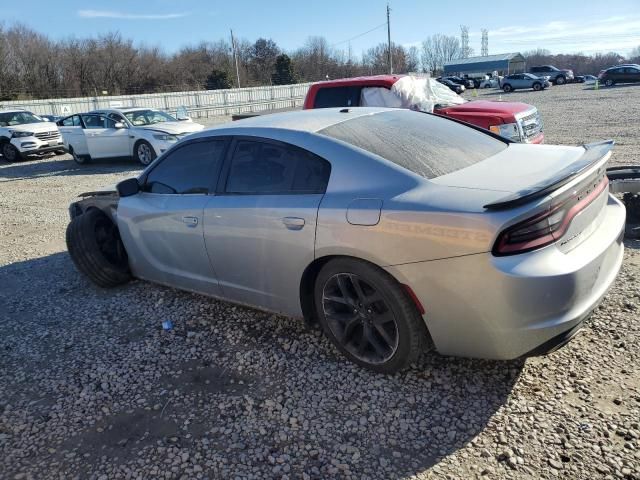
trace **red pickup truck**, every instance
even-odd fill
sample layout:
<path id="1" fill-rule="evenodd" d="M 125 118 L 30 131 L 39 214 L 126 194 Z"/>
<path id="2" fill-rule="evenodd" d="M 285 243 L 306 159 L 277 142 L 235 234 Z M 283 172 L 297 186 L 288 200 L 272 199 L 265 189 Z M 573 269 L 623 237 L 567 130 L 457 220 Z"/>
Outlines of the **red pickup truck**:
<path id="1" fill-rule="evenodd" d="M 543 125 L 541 117 L 534 106 L 518 102 L 510 102 L 477 100 L 455 105 L 435 105 L 433 113 L 457 119 L 489 130 L 517 142 L 530 143 L 542 143 L 544 136 L 542 131 Z M 391 90 L 393 85 L 404 75 L 379 75 L 373 76 L 334 80 L 319 82 L 311 85 L 305 99 L 304 109 L 339 107 L 354 107 L 361 106 L 361 97 L 363 88 L 385 88 Z"/>

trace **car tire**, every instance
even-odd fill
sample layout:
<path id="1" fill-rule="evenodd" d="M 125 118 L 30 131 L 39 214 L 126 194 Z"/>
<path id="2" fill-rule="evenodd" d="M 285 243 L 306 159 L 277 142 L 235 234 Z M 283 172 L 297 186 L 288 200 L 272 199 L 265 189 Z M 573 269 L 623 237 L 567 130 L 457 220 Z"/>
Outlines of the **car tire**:
<path id="1" fill-rule="evenodd" d="M 513 89 L 513 87 L 509 84 L 505 84 L 503 87 L 503 91 L 507 93 L 511 92 Z"/>
<path id="2" fill-rule="evenodd" d="M 62 150 L 57 150 L 53 152 L 57 155 L 63 155 L 67 153 L 66 151 L 61 149 Z"/>
<path id="3" fill-rule="evenodd" d="M 156 152 L 151 145 L 147 141 L 143 140 L 139 140 L 134 147 L 134 158 L 140 163 L 145 166 L 146 166 L 153 162 L 157 156 Z"/>
<path id="4" fill-rule="evenodd" d="M 606 79 L 605 82 L 605 86 L 610 87 L 611 87 L 616 83 L 611 79 Z"/>
<path id="5" fill-rule="evenodd" d="M 0 144 L 0 150 L 4 159 L 8 162 L 12 163 L 21 160 L 22 156 L 18 149 L 15 146 L 8 142 Z"/>
<path id="6" fill-rule="evenodd" d="M 533 84 L 532 87 L 534 91 L 539 91 L 543 88 L 541 84 L 536 82 L 536 83 Z"/>
<path id="7" fill-rule="evenodd" d="M 341 258 L 332 260 L 322 267 L 315 281 L 314 296 L 317 317 L 322 328 L 329 339 L 346 358 L 363 367 L 379 373 L 393 373 L 406 368 L 417 360 L 428 344 L 429 337 L 425 324 L 415 304 L 401 285 L 385 271 L 369 263 L 355 259 Z"/>
<path id="8" fill-rule="evenodd" d="M 563 76 L 558 76 L 555 81 L 556 85 L 562 85 L 566 83 L 566 78 Z"/>
<path id="9" fill-rule="evenodd" d="M 117 227 L 105 213 L 97 209 L 92 209 L 73 218 L 66 229 L 66 243 L 71 258 L 77 269 L 97 285 L 104 288 L 113 287 L 124 283 L 130 280 L 131 276 L 129 268 L 127 255 L 119 235 Z"/>
<path id="10" fill-rule="evenodd" d="M 91 157 L 78 155 L 73 148 L 74 147 L 69 146 L 69 152 L 76 163 L 82 165 L 90 162 L 90 158 Z"/>

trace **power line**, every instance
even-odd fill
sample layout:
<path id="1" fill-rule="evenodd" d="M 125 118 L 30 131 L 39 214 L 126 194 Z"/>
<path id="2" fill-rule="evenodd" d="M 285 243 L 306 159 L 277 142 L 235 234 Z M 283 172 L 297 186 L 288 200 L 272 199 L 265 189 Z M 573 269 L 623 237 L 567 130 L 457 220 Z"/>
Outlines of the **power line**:
<path id="1" fill-rule="evenodd" d="M 388 25 L 386 21 L 385 22 L 367 31 L 350 38 L 333 44 L 331 45 L 332 47 L 346 43 L 361 37 L 365 35 Z"/>

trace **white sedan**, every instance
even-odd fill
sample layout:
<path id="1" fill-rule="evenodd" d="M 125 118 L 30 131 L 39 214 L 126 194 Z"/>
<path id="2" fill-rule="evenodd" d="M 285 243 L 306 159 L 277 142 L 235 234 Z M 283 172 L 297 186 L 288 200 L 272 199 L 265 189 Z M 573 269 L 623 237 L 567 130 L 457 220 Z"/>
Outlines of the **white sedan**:
<path id="1" fill-rule="evenodd" d="M 146 108 L 126 108 L 98 110 L 82 114 L 77 114 L 66 117 L 57 122 L 66 148 L 77 163 L 83 164 L 92 159 L 103 158 L 132 157 L 144 165 L 148 165 L 157 157 L 186 135 L 204 129 L 203 125 L 193 122 L 188 118 L 179 120 L 162 111 Z"/>

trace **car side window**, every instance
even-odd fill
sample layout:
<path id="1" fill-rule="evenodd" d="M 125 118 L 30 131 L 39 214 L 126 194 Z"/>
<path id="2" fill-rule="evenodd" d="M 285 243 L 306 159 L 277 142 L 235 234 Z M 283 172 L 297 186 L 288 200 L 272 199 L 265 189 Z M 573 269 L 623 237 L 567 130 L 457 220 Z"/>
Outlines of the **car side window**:
<path id="1" fill-rule="evenodd" d="M 77 126 L 82 127 L 82 123 L 79 115 L 75 115 L 71 118 L 73 118 L 72 123 L 73 121 L 73 126 Z"/>
<path id="2" fill-rule="evenodd" d="M 111 113 L 107 115 L 106 126 L 106 128 L 115 128 L 115 123 L 125 123 L 123 117 L 119 115 L 114 113 Z"/>
<path id="3" fill-rule="evenodd" d="M 68 117 L 62 120 L 62 126 L 75 126 L 74 124 L 74 120 L 75 116 L 70 116 L 72 117 Z"/>
<path id="4" fill-rule="evenodd" d="M 224 193 L 235 194 L 290 194 L 323 193 L 326 189 L 331 169 L 329 162 L 305 150 L 289 145 L 240 140 L 236 144 L 231 163 Z"/>
<path id="5" fill-rule="evenodd" d="M 92 115 L 82 115 L 82 120 L 86 129 L 98 129 L 105 128 L 105 115 L 90 114 Z"/>
<path id="6" fill-rule="evenodd" d="M 187 143 L 169 152 L 150 172 L 147 176 L 142 189 L 145 192 L 161 194 L 208 194 L 216 182 L 220 166 L 222 162 L 226 143 L 225 139 Z"/>
<path id="7" fill-rule="evenodd" d="M 352 87 L 336 87 L 320 88 L 316 93 L 314 104 L 314 108 L 350 107 L 354 107 L 359 106 L 360 99 L 361 87 L 350 86 Z"/>

